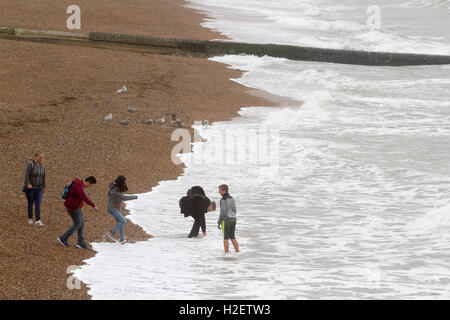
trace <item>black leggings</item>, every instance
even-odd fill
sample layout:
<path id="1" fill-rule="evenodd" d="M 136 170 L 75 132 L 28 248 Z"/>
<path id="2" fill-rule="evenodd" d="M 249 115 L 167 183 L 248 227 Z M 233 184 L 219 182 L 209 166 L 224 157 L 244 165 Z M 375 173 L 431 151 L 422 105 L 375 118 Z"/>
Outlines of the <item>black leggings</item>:
<path id="1" fill-rule="evenodd" d="M 206 233 L 206 228 L 205 217 L 204 213 L 202 214 L 201 214 L 197 217 L 193 217 L 194 219 L 195 220 L 190 233 L 188 236 L 189 238 L 196 237 L 198 236 L 200 228 L 201 226 L 203 234 L 205 231 Z"/>

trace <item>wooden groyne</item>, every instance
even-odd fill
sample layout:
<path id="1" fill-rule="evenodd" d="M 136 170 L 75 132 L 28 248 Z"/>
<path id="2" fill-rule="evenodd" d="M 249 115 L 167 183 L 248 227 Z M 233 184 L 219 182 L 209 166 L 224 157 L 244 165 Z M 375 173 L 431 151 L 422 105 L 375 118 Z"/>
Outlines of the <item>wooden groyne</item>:
<path id="1" fill-rule="evenodd" d="M 424 65 L 435 65 L 450 64 L 450 55 L 436 55 L 380 52 L 332 49 L 273 44 L 264 44 L 244 43 L 225 41 L 210 41 L 155 37 L 139 35 L 93 32 L 86 34 L 56 31 L 36 30 L 29 30 L 13 27 L 0 27 L 0 34 L 4 34 L 12 38 L 41 40 L 58 39 L 107 43 L 155 48 L 171 49 L 167 52 L 180 52 L 200 54 L 208 56 L 216 56 L 230 54 L 241 54 L 261 56 L 268 56 L 300 61 L 310 61 L 334 63 L 377 66 L 401 66 Z"/>
<path id="2" fill-rule="evenodd" d="M 325 62 L 347 64 L 382 66 L 434 65 L 445 64 L 450 64 L 450 56 L 438 55 L 416 54 L 361 51 L 319 48 L 272 44 L 261 44 L 245 43 L 222 41 L 206 41 L 183 39 L 163 38 L 144 36 L 93 32 L 89 34 L 89 39 L 96 41 L 102 41 L 122 43 L 142 45 L 172 47 L 187 51 L 202 53 L 212 56 L 231 54 L 243 54 L 261 56 L 268 56 L 293 60 Z"/>

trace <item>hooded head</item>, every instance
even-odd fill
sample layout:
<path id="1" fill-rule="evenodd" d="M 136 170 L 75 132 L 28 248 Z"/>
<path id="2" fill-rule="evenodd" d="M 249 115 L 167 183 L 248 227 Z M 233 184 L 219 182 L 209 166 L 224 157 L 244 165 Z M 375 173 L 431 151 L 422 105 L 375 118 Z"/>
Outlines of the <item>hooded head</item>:
<path id="1" fill-rule="evenodd" d="M 128 188 L 126 184 L 126 177 L 122 175 L 119 175 L 115 180 L 114 184 L 117 188 L 119 192 L 124 192 L 128 191 Z"/>

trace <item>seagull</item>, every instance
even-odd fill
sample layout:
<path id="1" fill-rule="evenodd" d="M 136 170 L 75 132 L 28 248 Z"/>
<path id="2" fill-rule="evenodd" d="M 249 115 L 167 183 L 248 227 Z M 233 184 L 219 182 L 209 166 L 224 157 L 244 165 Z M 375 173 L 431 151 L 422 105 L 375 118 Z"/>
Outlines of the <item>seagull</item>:
<path id="1" fill-rule="evenodd" d="M 111 121 L 112 119 L 112 114 L 111 113 L 103 119 L 105 120 L 103 121 Z"/>
<path id="2" fill-rule="evenodd" d="M 182 121 L 180 119 L 176 118 L 176 115 L 175 114 L 171 114 L 172 122 L 172 124 L 177 126 L 180 127 L 184 127 L 184 125 Z"/>
<path id="3" fill-rule="evenodd" d="M 154 121 L 153 119 L 149 119 L 147 120 L 142 120 L 141 123 L 147 125 L 152 125 Z"/>
<path id="4" fill-rule="evenodd" d="M 126 92 L 127 92 L 127 88 L 128 87 L 124 86 L 117 91 L 118 94 L 122 94 Z"/>
<path id="5" fill-rule="evenodd" d="M 176 126 L 184 128 L 185 126 L 183 122 L 180 121 L 182 120 L 177 119 L 171 123 L 175 125 L 176 125 Z"/>
<path id="6" fill-rule="evenodd" d="M 118 122 L 120 123 L 119 124 L 123 125 L 127 125 L 131 122 L 128 120 L 122 120 Z"/>
<path id="7" fill-rule="evenodd" d="M 128 109 L 127 110 L 131 113 L 133 113 L 137 111 L 137 109 L 132 107 L 129 105 L 128 104 Z"/>
<path id="8" fill-rule="evenodd" d="M 161 119 L 156 120 L 153 122 L 160 124 L 161 124 L 165 123 L 165 117 L 164 117 Z"/>

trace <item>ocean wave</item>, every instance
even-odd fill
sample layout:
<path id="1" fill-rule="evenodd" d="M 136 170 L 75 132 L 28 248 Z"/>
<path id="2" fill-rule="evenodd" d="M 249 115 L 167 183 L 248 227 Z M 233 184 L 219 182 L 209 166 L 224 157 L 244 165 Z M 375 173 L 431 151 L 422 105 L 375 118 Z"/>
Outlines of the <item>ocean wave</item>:
<path id="1" fill-rule="evenodd" d="M 417 1 L 408 1 L 398 4 L 393 4 L 387 1 L 379 2 L 378 7 L 381 11 L 381 28 L 373 30 L 367 26 L 368 13 L 366 7 L 358 2 L 347 1 L 338 5 L 335 1 L 306 1 L 300 3 L 296 1 L 287 1 L 281 8 L 276 1 L 269 0 L 244 2 L 240 1 L 223 1 L 217 0 L 197 1 L 189 1 L 197 8 L 204 8 L 214 17 L 219 19 L 208 20 L 204 25 L 222 32 L 237 41 L 287 44 L 303 46 L 312 46 L 336 49 L 344 49 L 431 54 L 450 55 L 450 39 L 445 31 L 445 25 L 427 31 L 423 21 L 429 21 L 430 27 L 434 25 L 435 20 L 445 23 L 449 21 L 447 10 L 437 10 L 447 5 L 449 1 L 435 1 L 431 0 Z M 398 12 L 405 11 L 404 16 L 399 19 Z M 407 19 L 408 14 L 413 15 L 411 19 Z M 420 21 L 413 18 L 420 15 Z M 434 34 L 439 31 L 439 35 Z M 428 9 L 424 11 L 423 7 Z"/>

